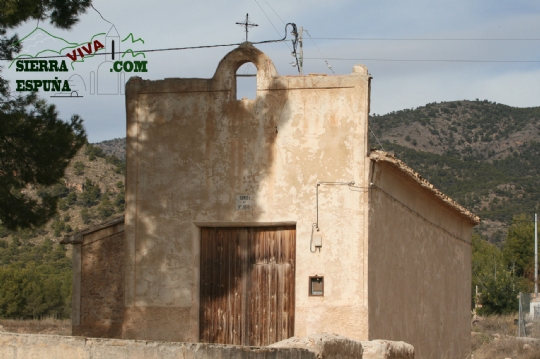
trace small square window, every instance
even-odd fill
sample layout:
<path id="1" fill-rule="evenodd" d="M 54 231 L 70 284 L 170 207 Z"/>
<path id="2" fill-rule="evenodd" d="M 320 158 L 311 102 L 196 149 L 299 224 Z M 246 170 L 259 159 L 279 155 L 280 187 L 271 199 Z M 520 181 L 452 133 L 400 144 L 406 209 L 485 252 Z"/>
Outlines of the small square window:
<path id="1" fill-rule="evenodd" d="M 323 296 L 324 294 L 324 277 L 316 276 L 312 276 L 310 277 L 309 278 L 309 296 Z"/>

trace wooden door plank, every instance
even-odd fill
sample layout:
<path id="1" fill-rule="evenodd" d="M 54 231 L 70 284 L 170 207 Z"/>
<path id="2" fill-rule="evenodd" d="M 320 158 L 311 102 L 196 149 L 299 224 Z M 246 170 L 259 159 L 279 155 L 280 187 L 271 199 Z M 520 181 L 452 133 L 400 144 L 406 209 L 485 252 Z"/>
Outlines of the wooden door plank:
<path id="1" fill-rule="evenodd" d="M 250 303 L 249 290 L 251 286 L 251 281 L 249 269 L 250 267 L 250 245 L 248 232 L 248 228 L 243 228 L 239 233 L 239 248 L 240 252 L 239 256 L 240 262 L 240 273 L 241 291 L 242 289 L 239 317 L 239 330 L 241 334 L 241 339 L 240 344 L 245 345 L 249 345 L 249 338 L 248 334 L 249 326 L 249 320 L 248 316 Z"/>
<path id="2" fill-rule="evenodd" d="M 275 324 L 276 338 L 276 342 L 284 339 L 283 326 L 283 321 L 286 320 L 286 313 L 284 313 L 283 302 L 283 298 L 285 293 L 284 278 L 283 274 L 285 270 L 283 260 L 283 231 L 278 231 L 276 234 L 277 251 L 276 270 L 276 293 L 277 291 L 276 300 L 276 320 Z"/>
<path id="3" fill-rule="evenodd" d="M 200 309 L 199 334 L 201 342 L 208 342 L 209 338 L 208 323 L 209 314 L 208 316 L 208 266 L 209 266 L 207 252 L 207 245 L 209 234 L 208 229 L 202 227 L 201 232 L 201 249 L 200 272 L 201 283 L 200 286 Z"/>
<path id="4" fill-rule="evenodd" d="M 260 286 L 261 282 L 260 278 L 260 274 L 262 266 L 257 265 L 253 265 L 250 272 L 251 274 L 251 287 L 249 288 L 250 294 L 250 306 L 248 315 L 249 325 L 248 324 L 249 330 L 249 345 L 256 345 L 259 341 L 259 334 L 260 330 L 262 314 L 260 310 L 261 296 Z"/>
<path id="5" fill-rule="evenodd" d="M 238 305 L 240 301 L 240 292 L 241 288 L 239 285 L 239 275 L 238 271 L 239 265 L 239 248 L 238 250 L 239 243 L 238 236 L 239 232 L 237 229 L 229 238 L 230 244 L 229 248 L 230 252 L 230 282 L 231 284 L 229 297 L 230 305 L 229 309 L 230 327 L 229 326 L 230 335 L 229 344 L 241 344 L 240 339 L 238 314 Z"/>
<path id="6" fill-rule="evenodd" d="M 286 232 L 287 236 L 288 250 L 288 262 L 290 263 L 290 267 L 288 271 L 287 282 L 289 304 L 287 311 L 289 313 L 287 326 L 288 330 L 287 338 L 294 336 L 295 310 L 295 279 L 296 257 L 296 228 L 291 228 Z"/>
<path id="7" fill-rule="evenodd" d="M 259 266 L 261 274 L 260 279 L 260 284 L 261 300 L 259 304 L 260 305 L 258 309 L 261 314 L 261 319 L 260 328 L 257 339 L 257 345 L 265 345 L 268 328 L 268 286 L 267 282 L 268 276 L 268 265 L 265 263 Z M 266 241 L 264 241 L 264 235 L 263 238 L 263 244 L 266 248 Z"/>
<path id="8" fill-rule="evenodd" d="M 220 248 L 220 265 L 218 271 L 220 292 L 219 297 L 220 308 L 219 323 L 220 337 L 218 343 L 224 344 L 227 343 L 228 337 L 228 317 L 229 297 L 228 293 L 229 281 L 228 241 L 227 238 L 230 232 L 222 229 L 220 239 L 221 239 Z"/>
<path id="9" fill-rule="evenodd" d="M 267 345 L 292 336 L 294 332 L 295 238 L 295 227 L 259 227 L 257 228 L 201 228 L 201 238 L 200 329 L 200 339 L 205 342 L 247 345 Z"/>
<path id="10" fill-rule="evenodd" d="M 214 230 L 212 243 L 209 249 L 209 255 L 212 261 L 212 265 L 210 275 L 210 284 L 211 282 L 210 290 L 210 312 L 211 314 L 209 331 L 210 333 L 209 342 L 215 343 L 217 339 L 217 327 L 216 323 L 218 315 L 218 306 L 216 302 L 216 298 L 218 297 L 219 289 L 217 284 L 218 278 L 216 273 L 216 269 L 219 265 L 219 261 L 218 256 L 219 251 L 218 247 L 219 243 L 219 232 L 216 230 Z"/>
<path id="11" fill-rule="evenodd" d="M 230 325 L 230 296 L 231 298 L 230 286 L 230 236 L 233 235 L 235 229 L 231 229 L 229 230 L 222 230 L 223 235 L 222 250 L 222 264 L 220 267 L 221 286 L 222 290 L 221 295 L 222 310 L 221 317 L 221 321 L 220 325 L 223 331 L 221 344 L 230 343 L 231 338 Z"/>
<path id="12" fill-rule="evenodd" d="M 223 276 L 224 250 L 223 246 L 224 238 L 224 234 L 222 230 L 218 230 L 217 233 L 216 260 L 216 265 L 214 268 L 214 276 L 215 278 L 214 285 L 217 290 L 214 299 L 216 310 L 214 325 L 214 333 L 215 337 L 213 343 L 224 343 L 224 330 L 223 326 L 224 304 L 223 295 L 224 291 L 223 282 Z"/>
<path id="13" fill-rule="evenodd" d="M 273 228 L 271 229 L 267 229 L 264 233 L 267 240 L 268 251 L 267 256 L 268 254 L 268 263 L 276 263 L 276 259 L 277 255 L 276 251 L 275 236 L 277 231 L 278 230 Z"/>
<path id="14" fill-rule="evenodd" d="M 276 264 L 270 264 L 269 267 L 269 311 L 268 340 L 268 344 L 271 344 L 277 342 L 277 325 L 278 319 L 277 313 L 278 309 L 277 305 L 278 289 L 278 283 L 277 279 L 278 265 Z"/>

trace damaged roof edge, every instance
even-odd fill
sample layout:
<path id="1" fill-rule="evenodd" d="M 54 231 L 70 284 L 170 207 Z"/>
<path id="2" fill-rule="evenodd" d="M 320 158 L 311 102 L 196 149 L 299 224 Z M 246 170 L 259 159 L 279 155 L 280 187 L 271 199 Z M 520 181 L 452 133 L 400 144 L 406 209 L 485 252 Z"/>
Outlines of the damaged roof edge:
<path id="1" fill-rule="evenodd" d="M 124 215 L 120 215 L 122 216 L 117 217 L 105 222 L 103 222 L 70 235 L 65 235 L 63 239 L 60 242 L 60 244 L 79 244 L 83 243 L 83 237 L 86 235 L 108 227 L 124 222 Z"/>
<path id="2" fill-rule="evenodd" d="M 422 186 L 426 190 L 427 190 L 443 201 L 444 204 L 452 209 L 462 216 L 466 218 L 476 225 L 480 223 L 480 218 L 456 202 L 451 198 L 443 193 L 434 186 L 402 161 L 396 158 L 391 154 L 383 151 L 375 150 L 368 155 L 371 161 L 378 162 L 383 161 L 391 165 Z"/>

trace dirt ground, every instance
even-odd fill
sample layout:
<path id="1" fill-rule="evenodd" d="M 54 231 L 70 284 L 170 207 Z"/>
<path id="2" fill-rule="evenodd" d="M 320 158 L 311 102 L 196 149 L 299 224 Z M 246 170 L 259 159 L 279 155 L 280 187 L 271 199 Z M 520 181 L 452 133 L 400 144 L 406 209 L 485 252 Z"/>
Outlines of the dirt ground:
<path id="1" fill-rule="evenodd" d="M 528 327 L 529 333 L 532 337 L 526 338 L 516 338 L 517 326 L 514 322 L 518 315 L 507 315 L 505 316 L 491 316 L 482 318 L 478 318 L 478 321 L 475 320 L 472 326 L 471 341 L 471 351 L 467 359 L 504 359 L 508 358 L 515 359 L 540 359 L 540 338 L 540 330 L 540 323 L 533 323 Z"/>
<path id="2" fill-rule="evenodd" d="M 62 319 L 44 318 L 46 319 L 34 320 L 24 320 L 0 319 L 0 331 L 25 334 L 46 334 L 67 335 L 71 335 L 71 319 Z"/>

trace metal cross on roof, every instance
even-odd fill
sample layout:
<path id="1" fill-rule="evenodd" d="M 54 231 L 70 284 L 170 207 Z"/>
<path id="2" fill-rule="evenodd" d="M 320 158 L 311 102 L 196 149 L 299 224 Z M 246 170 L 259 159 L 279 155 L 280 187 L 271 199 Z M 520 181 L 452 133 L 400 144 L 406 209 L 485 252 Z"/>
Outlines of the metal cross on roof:
<path id="1" fill-rule="evenodd" d="M 249 14 L 246 14 L 246 18 L 245 22 L 237 22 L 235 23 L 241 26 L 245 27 L 246 37 L 246 43 L 248 40 L 248 29 L 249 27 L 253 27 L 258 26 L 258 24 L 252 23 L 249 22 Z"/>

